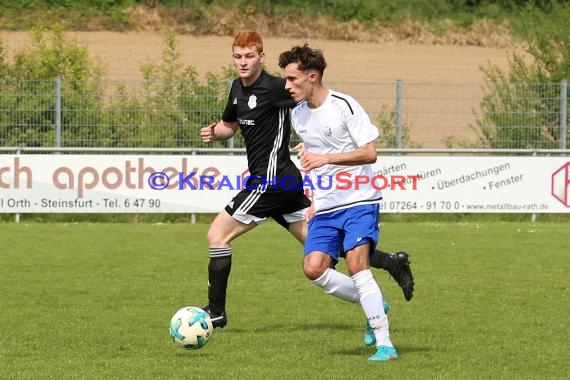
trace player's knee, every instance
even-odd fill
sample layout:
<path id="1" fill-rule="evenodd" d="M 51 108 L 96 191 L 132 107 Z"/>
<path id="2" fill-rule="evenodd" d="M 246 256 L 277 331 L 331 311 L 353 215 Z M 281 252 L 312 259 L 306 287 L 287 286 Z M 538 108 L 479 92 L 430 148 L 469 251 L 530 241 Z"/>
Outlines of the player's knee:
<path id="1" fill-rule="evenodd" d="M 317 279 L 322 276 L 326 268 L 311 262 L 305 262 L 303 266 L 303 270 L 305 275 L 309 280 L 313 281 Z"/>
<path id="2" fill-rule="evenodd" d="M 223 247 L 227 245 L 231 241 L 228 241 L 227 236 L 228 235 L 224 236 L 225 235 L 221 233 L 220 229 L 211 227 L 208 231 L 206 236 L 208 243 L 209 247 Z"/>

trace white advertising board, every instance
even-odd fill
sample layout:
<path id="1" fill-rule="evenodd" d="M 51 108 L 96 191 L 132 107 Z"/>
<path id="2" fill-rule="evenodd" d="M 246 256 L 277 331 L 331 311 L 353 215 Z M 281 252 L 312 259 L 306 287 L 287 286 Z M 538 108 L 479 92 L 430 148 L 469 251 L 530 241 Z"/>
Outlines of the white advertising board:
<path id="1" fill-rule="evenodd" d="M 243 186 L 243 178 L 247 177 L 247 162 L 245 156 L 207 155 L 116 155 L 40 154 L 0 155 L 0 212 L 7 213 L 218 213 Z M 383 190 L 382 212 L 390 213 L 570 213 L 570 157 L 452 156 L 381 156 L 374 166 L 376 175 L 372 178 L 358 178 L 359 183 L 369 182 Z M 318 185 L 306 180 L 304 188 L 308 195 Z M 353 191 L 356 186 L 349 188 L 345 179 L 335 185 L 345 186 L 347 191 Z"/>

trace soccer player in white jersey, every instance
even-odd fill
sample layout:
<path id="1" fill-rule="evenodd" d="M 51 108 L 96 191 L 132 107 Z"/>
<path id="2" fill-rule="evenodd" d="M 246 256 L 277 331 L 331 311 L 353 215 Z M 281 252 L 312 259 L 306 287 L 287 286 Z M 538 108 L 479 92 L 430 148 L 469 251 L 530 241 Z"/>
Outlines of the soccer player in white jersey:
<path id="1" fill-rule="evenodd" d="M 310 171 L 311 181 L 315 185 L 312 205 L 308 215 L 308 231 L 304 247 L 303 269 L 306 276 L 327 293 L 347 301 L 360 303 L 368 321 L 367 334 L 373 334 L 377 349 L 369 361 L 389 361 L 398 357 L 397 352 L 390 339 L 388 318 L 383 308 L 383 295 L 371 272 L 369 259 L 377 244 L 379 232 L 379 203 L 382 198 L 381 191 L 368 184 L 357 183 L 356 177 L 371 179 L 374 175 L 371 164 L 378 160 L 374 142 L 379 136 L 378 128 L 372 124 L 367 114 L 358 102 L 349 96 L 324 87 L 322 79 L 326 64 L 322 51 L 311 48 L 306 44 L 282 53 L 279 57 L 279 65 L 284 71 L 285 87 L 298 104 L 292 111 L 291 118 L 292 125 L 303 143 L 299 145 L 298 156 L 303 167 Z M 349 276 L 335 270 L 333 265 L 338 261 L 341 250 L 345 252 Z M 351 180 L 351 187 L 347 188 L 347 179 Z M 343 181 L 338 181 L 340 175 Z"/>

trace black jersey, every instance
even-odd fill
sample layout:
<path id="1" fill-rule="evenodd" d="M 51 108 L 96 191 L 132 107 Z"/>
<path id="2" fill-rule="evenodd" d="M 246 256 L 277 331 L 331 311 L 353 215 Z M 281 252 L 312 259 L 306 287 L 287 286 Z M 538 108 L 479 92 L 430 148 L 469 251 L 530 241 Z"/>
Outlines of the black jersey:
<path id="1" fill-rule="evenodd" d="M 285 80 L 262 71 L 261 75 L 251 86 L 245 87 L 239 78 L 233 81 L 226 106 L 222 118 L 224 122 L 237 122 L 244 138 L 250 175 L 270 180 L 287 176 L 299 176 L 299 171 L 293 162 L 291 161 L 289 147 L 291 125 L 289 111 L 295 104 L 290 95 L 285 89 Z"/>

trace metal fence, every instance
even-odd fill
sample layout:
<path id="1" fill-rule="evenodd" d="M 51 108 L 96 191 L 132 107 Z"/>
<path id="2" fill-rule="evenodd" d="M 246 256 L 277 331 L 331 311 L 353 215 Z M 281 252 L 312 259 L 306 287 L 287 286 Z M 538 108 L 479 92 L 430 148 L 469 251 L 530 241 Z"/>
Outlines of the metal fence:
<path id="1" fill-rule="evenodd" d="M 199 128 L 219 119 L 227 98 L 228 82 L 105 82 L 83 83 L 67 82 L 59 78 L 49 81 L 0 81 L 0 147 L 142 148 L 207 148 L 199 139 Z M 423 83 L 397 81 L 393 82 L 327 82 L 325 86 L 352 95 L 362 104 L 383 134 L 378 148 L 451 149 L 566 149 L 569 136 L 567 125 L 567 83 L 523 83 L 493 88 L 487 83 Z M 243 148 L 243 142 L 239 134 L 231 142 L 215 143 L 214 148 Z"/>

